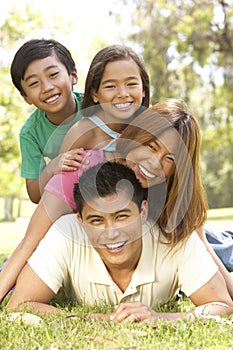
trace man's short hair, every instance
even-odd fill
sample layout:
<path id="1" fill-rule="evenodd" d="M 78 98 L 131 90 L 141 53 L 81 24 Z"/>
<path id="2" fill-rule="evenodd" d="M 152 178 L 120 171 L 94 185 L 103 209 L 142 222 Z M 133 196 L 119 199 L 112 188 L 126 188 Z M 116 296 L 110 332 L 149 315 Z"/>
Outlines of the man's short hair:
<path id="1" fill-rule="evenodd" d="M 85 202 L 90 201 L 95 198 L 102 197 L 102 198 L 122 191 L 129 194 L 131 200 L 136 203 L 140 211 L 141 208 L 141 204 L 144 198 L 144 192 L 140 181 L 136 178 L 135 174 L 129 167 L 117 162 L 105 162 L 92 167 L 83 173 L 79 179 L 79 183 L 75 184 L 73 193 L 77 208 L 80 215 L 82 214 L 83 207 Z"/>

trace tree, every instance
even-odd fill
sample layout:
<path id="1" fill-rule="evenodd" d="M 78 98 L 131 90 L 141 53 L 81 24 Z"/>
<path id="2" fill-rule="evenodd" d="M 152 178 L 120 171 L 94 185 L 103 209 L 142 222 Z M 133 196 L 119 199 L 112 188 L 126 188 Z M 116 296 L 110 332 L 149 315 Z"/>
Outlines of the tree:
<path id="1" fill-rule="evenodd" d="M 128 37 L 129 43 L 137 44 L 143 56 L 151 78 L 151 99 L 152 103 L 167 97 L 183 98 L 192 106 L 199 118 L 203 132 L 202 153 L 202 166 L 203 178 L 207 191 L 210 207 L 233 206 L 233 101 L 233 77 L 232 73 L 233 59 L 233 5 L 233 0 L 188 0 L 184 1 L 174 0 L 125 0 L 123 4 L 128 4 L 132 10 L 131 20 L 132 30 Z"/>

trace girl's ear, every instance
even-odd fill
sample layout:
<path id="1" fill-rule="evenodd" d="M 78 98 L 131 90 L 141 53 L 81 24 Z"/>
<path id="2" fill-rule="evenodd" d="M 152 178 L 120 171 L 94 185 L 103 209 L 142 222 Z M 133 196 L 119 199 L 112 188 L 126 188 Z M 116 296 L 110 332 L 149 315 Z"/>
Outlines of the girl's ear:
<path id="1" fill-rule="evenodd" d="M 142 222 L 143 225 L 146 221 L 148 216 L 148 204 L 147 200 L 143 200 L 141 204 L 141 209 L 140 213 Z"/>
<path id="2" fill-rule="evenodd" d="M 93 89 L 91 91 L 91 96 L 94 102 L 94 103 L 98 103 L 99 101 L 97 92 Z"/>

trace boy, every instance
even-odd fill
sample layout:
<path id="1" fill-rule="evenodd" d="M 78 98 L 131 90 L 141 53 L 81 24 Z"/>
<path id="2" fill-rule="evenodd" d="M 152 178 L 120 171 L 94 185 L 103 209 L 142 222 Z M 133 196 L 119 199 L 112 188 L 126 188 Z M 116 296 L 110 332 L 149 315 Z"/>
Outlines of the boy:
<path id="1" fill-rule="evenodd" d="M 233 310 L 233 303 L 228 293 L 223 279 L 215 264 L 198 236 L 194 233 L 185 242 L 178 246 L 171 252 L 155 226 L 144 224 L 147 218 L 147 203 L 144 197 L 142 188 L 133 171 L 120 163 L 109 162 L 92 167 L 79 178 L 79 184 L 75 184 L 74 195 L 78 210 L 77 219 L 75 214 L 64 215 L 51 228 L 29 260 L 27 264 L 20 274 L 14 291 L 7 305 L 7 309 L 14 309 L 20 305 L 25 304 L 40 312 L 58 312 L 57 308 L 48 304 L 62 285 L 70 298 L 80 303 L 84 301 L 90 304 L 100 303 L 104 301 L 116 306 L 110 315 L 96 315 L 114 322 L 144 320 L 155 322 L 159 319 L 174 320 L 181 318 L 195 319 L 194 314 L 201 317 L 209 314 L 216 315 L 223 313 L 231 314 Z M 162 313 L 152 311 L 155 306 L 166 303 L 176 295 L 179 286 L 196 306 L 192 312 L 176 313 Z"/>
<path id="2" fill-rule="evenodd" d="M 78 80 L 75 63 L 68 49 L 55 40 L 35 39 L 27 42 L 17 51 L 11 65 L 11 76 L 14 84 L 24 99 L 29 105 L 33 105 L 37 108 L 29 117 L 21 129 L 20 134 L 20 144 L 22 160 L 21 176 L 26 178 L 26 186 L 30 198 L 34 203 L 38 203 L 45 185 L 55 172 L 63 170 L 68 171 L 74 171 L 79 164 L 80 160 L 79 155 L 82 151 L 75 150 L 59 155 L 60 147 L 64 137 L 71 126 L 81 118 L 80 112 L 83 94 L 71 91 Z M 46 158 L 51 159 L 46 167 Z"/>

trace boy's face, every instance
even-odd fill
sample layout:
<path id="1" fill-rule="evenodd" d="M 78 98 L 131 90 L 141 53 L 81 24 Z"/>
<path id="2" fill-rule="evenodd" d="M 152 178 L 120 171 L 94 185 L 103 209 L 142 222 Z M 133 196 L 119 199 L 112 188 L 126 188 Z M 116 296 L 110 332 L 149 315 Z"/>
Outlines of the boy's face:
<path id="1" fill-rule="evenodd" d="M 21 84 L 26 96 L 23 96 L 26 102 L 34 105 L 38 108 L 45 111 L 49 119 L 50 114 L 53 117 L 61 113 L 70 113 L 68 116 L 74 113 L 73 108 L 75 103 L 72 94 L 72 86 L 77 83 L 77 74 L 76 69 L 70 76 L 65 66 L 53 55 L 45 58 L 32 61 L 27 68 L 23 80 L 21 80 Z"/>
<path id="2" fill-rule="evenodd" d="M 78 218 L 88 236 L 91 243 L 100 256 L 103 261 L 109 269 L 114 268 L 135 268 L 141 254 L 142 234 L 142 224 L 146 221 L 147 215 L 147 201 L 142 201 L 141 212 L 135 202 L 131 201 L 130 196 L 125 192 L 119 192 L 118 194 L 114 194 L 101 198 L 97 198 L 85 203 L 82 212 L 82 219 L 78 213 Z"/>

